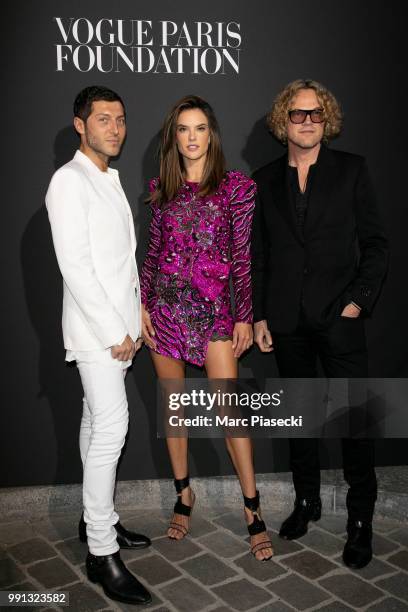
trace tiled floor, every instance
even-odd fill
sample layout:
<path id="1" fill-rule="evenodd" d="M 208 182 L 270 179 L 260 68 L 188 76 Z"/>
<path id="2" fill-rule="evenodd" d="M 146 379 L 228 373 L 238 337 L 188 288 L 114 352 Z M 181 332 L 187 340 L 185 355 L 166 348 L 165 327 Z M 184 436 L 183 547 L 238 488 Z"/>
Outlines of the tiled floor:
<path id="1" fill-rule="evenodd" d="M 318 610 L 322 612 L 346 612 L 352 610 L 368 610 L 372 612 L 408 612 L 408 526 L 390 521 L 377 521 L 374 525 L 374 560 L 364 570 L 351 572 L 342 565 L 341 556 L 345 535 L 345 517 L 332 515 L 325 517 L 311 528 L 306 536 L 294 543 L 280 540 L 276 531 L 282 518 L 268 509 L 264 511 L 264 517 L 270 527 L 275 553 L 273 560 L 267 563 L 259 563 L 249 555 L 242 510 L 227 508 L 216 511 L 195 508 L 191 535 L 181 542 L 170 541 L 165 536 L 166 516 L 157 510 L 134 511 L 128 508 L 121 511 L 121 521 L 127 528 L 146 533 L 153 539 L 152 547 L 141 552 L 121 551 L 128 566 L 149 588 L 153 596 L 153 603 L 140 609 L 180 612 L 246 610 L 281 612 L 293 610 Z M 85 545 L 78 541 L 76 532 L 78 516 L 71 513 L 50 515 L 28 521 L 0 522 L 0 590 L 64 590 L 70 593 L 70 607 L 59 609 L 82 612 L 104 610 L 136 610 L 135 606 L 117 604 L 106 598 L 101 588 L 88 582 L 84 574 Z"/>

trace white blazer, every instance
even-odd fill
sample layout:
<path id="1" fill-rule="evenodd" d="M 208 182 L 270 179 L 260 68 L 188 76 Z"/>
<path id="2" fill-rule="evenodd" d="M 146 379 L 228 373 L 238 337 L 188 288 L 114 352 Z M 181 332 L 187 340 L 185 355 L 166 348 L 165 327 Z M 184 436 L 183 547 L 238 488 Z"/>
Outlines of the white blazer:
<path id="1" fill-rule="evenodd" d="M 73 159 L 54 173 L 46 195 L 46 201 L 56 255 L 63 279 L 63 307 L 62 324 L 65 349 L 76 351 L 86 351 L 106 349 L 123 341 L 128 333 L 134 341 L 139 337 L 141 328 L 141 314 L 139 280 L 135 257 L 136 241 L 132 213 L 120 183 L 118 172 L 113 169 L 103 172 L 84 154 L 78 150 Z"/>

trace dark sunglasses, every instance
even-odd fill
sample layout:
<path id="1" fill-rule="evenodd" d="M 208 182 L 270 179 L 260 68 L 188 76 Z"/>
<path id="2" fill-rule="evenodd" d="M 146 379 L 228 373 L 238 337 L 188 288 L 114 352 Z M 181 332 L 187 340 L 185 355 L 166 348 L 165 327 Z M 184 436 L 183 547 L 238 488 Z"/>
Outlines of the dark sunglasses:
<path id="1" fill-rule="evenodd" d="M 322 123 L 324 120 L 324 112 L 322 108 L 318 108 L 310 110 L 295 109 L 288 111 L 290 121 L 295 124 L 300 124 L 305 121 L 307 116 L 310 116 L 311 121 L 314 123 Z"/>

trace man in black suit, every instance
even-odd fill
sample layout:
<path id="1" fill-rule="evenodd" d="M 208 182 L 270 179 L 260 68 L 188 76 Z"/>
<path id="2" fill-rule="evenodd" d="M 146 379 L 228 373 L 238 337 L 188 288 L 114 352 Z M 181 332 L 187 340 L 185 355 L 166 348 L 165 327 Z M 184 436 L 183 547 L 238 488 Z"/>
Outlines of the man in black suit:
<path id="1" fill-rule="evenodd" d="M 342 116 L 337 100 L 325 87 L 315 81 L 297 80 L 287 86 L 276 99 L 267 121 L 271 131 L 287 148 L 285 155 L 257 171 L 253 176 L 259 188 L 253 231 L 253 289 L 255 341 L 263 353 L 274 350 L 280 375 L 284 377 L 316 378 L 318 357 L 327 377 L 364 378 L 368 376 L 368 359 L 363 318 L 370 314 L 380 291 L 387 267 L 387 243 L 379 217 L 373 188 L 364 159 L 359 156 L 329 149 L 325 144 L 340 132 Z M 347 524 L 348 538 L 343 554 L 345 564 L 354 568 L 364 567 L 371 559 L 372 520 L 377 490 L 374 462 L 374 442 L 368 439 L 342 439 L 344 476 L 349 486 L 347 498 L 348 520 Z M 296 495 L 294 511 L 282 524 L 280 536 L 287 539 L 295 539 L 306 534 L 309 520 L 319 520 L 321 513 L 318 439 L 298 438 L 290 440 L 291 467 Z"/>

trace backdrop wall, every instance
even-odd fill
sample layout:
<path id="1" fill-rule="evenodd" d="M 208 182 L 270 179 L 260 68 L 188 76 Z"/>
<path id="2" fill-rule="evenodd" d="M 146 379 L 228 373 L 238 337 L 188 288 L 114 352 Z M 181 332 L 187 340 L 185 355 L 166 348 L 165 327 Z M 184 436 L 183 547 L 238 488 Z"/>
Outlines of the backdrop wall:
<path id="1" fill-rule="evenodd" d="M 57 0 L 32 3 L 14 0 L 2 22 L 3 103 L 2 192 L 2 328 L 3 348 L 1 430 L 1 486 L 80 482 L 82 475 L 77 441 L 81 410 L 81 385 L 75 368 L 65 365 L 60 322 L 62 289 L 43 200 L 52 173 L 72 157 L 79 142 L 71 126 L 73 98 L 82 87 L 101 83 L 119 92 L 128 107 L 128 138 L 120 159 L 115 163 L 135 216 L 140 263 L 145 252 L 149 215 L 145 201 L 147 180 L 157 173 L 157 138 L 165 113 L 176 100 L 189 92 L 201 95 L 213 105 L 220 123 L 229 167 L 251 172 L 284 152 L 267 131 L 264 118 L 276 93 L 289 81 L 306 76 L 325 83 L 341 101 L 345 115 L 344 134 L 331 146 L 365 155 L 371 169 L 391 244 L 390 273 L 373 317 L 367 324 L 372 376 L 408 376 L 407 322 L 408 298 L 404 272 L 408 250 L 403 228 L 407 227 L 404 100 L 401 87 L 405 77 L 405 23 L 400 2 L 376 0 L 370 2 L 303 0 L 266 0 L 213 2 L 125 0 L 84 2 Z M 127 380 L 131 430 L 118 475 L 122 479 L 169 477 L 170 471 L 164 440 L 157 440 L 154 409 L 155 379 L 147 349 L 140 351 Z M 222 441 L 196 440 L 191 443 L 192 475 L 228 474 L 232 471 Z M 286 441 L 256 441 L 256 469 L 260 472 L 288 470 Z M 274 357 L 253 350 L 241 361 L 241 375 L 276 375 Z M 377 443 L 378 465 L 406 463 L 406 441 L 392 440 Z M 340 464 L 337 441 L 323 443 L 323 465 L 330 468 Z M 202 375 L 189 367 L 189 375 Z"/>

